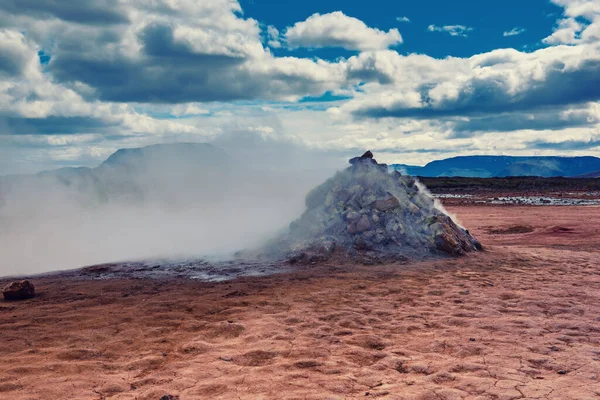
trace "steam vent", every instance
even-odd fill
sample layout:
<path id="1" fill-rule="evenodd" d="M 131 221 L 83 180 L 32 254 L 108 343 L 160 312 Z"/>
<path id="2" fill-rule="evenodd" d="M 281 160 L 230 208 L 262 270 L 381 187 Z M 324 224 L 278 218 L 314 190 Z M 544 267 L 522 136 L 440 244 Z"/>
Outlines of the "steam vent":
<path id="1" fill-rule="evenodd" d="M 404 260 L 409 258 L 421 259 L 438 255 L 461 255 L 471 251 L 483 250 L 481 244 L 464 229 L 460 227 L 447 215 L 437 207 L 433 198 L 413 177 L 402 175 L 396 171 L 390 173 L 386 164 L 378 164 L 369 150 L 364 155 L 350 159 L 350 166 L 311 191 L 306 198 L 307 210 L 299 219 L 290 224 L 289 233 L 275 245 L 280 249 L 284 249 L 285 257 L 292 262 L 311 262 L 324 261 L 336 255 L 368 263 Z"/>

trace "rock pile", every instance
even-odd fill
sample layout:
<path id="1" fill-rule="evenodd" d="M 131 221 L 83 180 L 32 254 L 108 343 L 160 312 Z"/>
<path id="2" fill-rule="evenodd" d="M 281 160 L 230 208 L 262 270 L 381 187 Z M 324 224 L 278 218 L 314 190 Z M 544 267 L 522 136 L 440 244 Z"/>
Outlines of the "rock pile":
<path id="1" fill-rule="evenodd" d="M 12 282 L 3 288 L 3 293 L 4 299 L 10 301 L 19 300 L 23 300 L 35 297 L 35 289 L 33 284 L 26 280 L 18 281 Z"/>
<path id="2" fill-rule="evenodd" d="M 310 192 L 306 199 L 307 210 L 301 217 L 290 225 L 289 232 L 281 239 L 269 245 L 267 252 L 283 251 L 282 256 L 293 262 L 306 262 L 323 261 L 335 254 L 360 260 L 383 261 L 403 260 L 407 258 L 423 258 L 438 254 L 461 255 L 471 251 L 483 250 L 480 243 L 436 206 L 435 200 L 421 184 L 413 178 L 395 171 L 390 173 L 386 164 L 378 164 L 368 150 L 364 155 L 350 159 L 350 166 Z"/>

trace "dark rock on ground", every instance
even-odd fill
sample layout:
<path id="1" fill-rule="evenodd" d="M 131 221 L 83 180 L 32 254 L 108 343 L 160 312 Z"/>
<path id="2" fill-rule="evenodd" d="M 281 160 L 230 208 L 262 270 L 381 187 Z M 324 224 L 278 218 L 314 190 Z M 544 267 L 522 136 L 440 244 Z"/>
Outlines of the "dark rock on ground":
<path id="1" fill-rule="evenodd" d="M 22 300 L 29 299 L 35 297 L 35 289 L 33 284 L 26 280 L 18 281 L 12 282 L 3 288 L 3 293 L 4 299 L 9 301 Z"/>

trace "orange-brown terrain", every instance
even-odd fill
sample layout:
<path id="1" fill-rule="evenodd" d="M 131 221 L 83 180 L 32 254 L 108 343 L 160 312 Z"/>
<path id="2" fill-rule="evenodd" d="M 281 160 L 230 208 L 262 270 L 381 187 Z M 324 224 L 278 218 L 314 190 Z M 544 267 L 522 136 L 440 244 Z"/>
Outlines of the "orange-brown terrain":
<path id="1" fill-rule="evenodd" d="M 80 280 L 54 276 L 33 279 L 39 297 L 21 302 L 0 302 L 0 399 L 158 399 L 168 394 L 182 399 L 359 399 L 600 399 L 600 206 L 558 207 L 467 205 L 449 207 L 486 247 L 488 252 L 418 263 L 373 266 L 331 265 L 304 267 L 293 273 L 219 283 L 205 283 L 187 280 Z"/>

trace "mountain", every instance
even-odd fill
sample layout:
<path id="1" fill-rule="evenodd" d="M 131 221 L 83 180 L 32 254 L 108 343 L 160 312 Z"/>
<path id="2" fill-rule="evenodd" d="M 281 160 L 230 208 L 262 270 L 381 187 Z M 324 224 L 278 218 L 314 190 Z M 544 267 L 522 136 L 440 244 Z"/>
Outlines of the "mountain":
<path id="1" fill-rule="evenodd" d="M 576 176 L 576 178 L 600 178 L 600 170 L 596 171 Z"/>
<path id="2" fill-rule="evenodd" d="M 210 189 L 217 186 L 222 187 L 234 169 L 232 159 L 223 149 L 206 143 L 178 143 L 155 145 L 139 148 L 121 149 L 112 154 L 99 166 L 92 171 L 104 185 L 108 197 L 135 201 L 142 200 L 151 200 L 176 206 L 179 202 L 200 196 L 204 199 L 215 196 L 219 191 Z"/>
<path id="3" fill-rule="evenodd" d="M 0 206 L 10 202 L 14 204 L 26 199 L 31 202 L 39 202 L 41 207 L 73 201 L 82 205 L 93 206 L 115 200 L 130 202 L 148 201 L 177 207 L 182 201 L 190 201 L 194 199 L 217 201 L 223 190 L 211 190 L 215 187 L 227 188 L 227 182 L 234 170 L 233 161 L 225 151 L 213 145 L 202 143 L 177 143 L 118 150 L 99 166 L 94 168 L 78 167 L 44 171 L 34 175 L 15 175 L 0 177 Z"/>
<path id="4" fill-rule="evenodd" d="M 588 156 L 582 157 L 565 157 L 543 156 L 520 157 L 506 156 L 461 156 L 431 162 L 422 167 L 399 164 L 390 165 L 393 169 L 404 171 L 411 175 L 429 177 L 449 177 L 456 176 L 486 178 L 491 177 L 526 176 L 557 177 L 555 176 L 576 177 L 600 170 L 600 158 Z"/>

